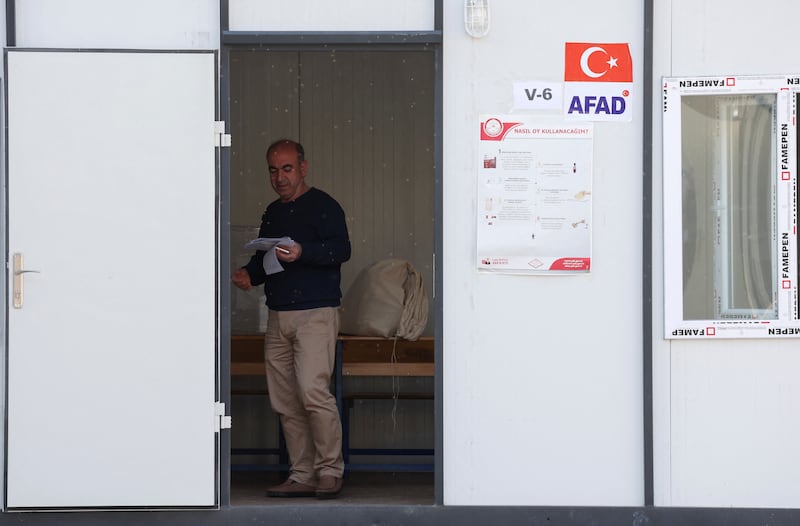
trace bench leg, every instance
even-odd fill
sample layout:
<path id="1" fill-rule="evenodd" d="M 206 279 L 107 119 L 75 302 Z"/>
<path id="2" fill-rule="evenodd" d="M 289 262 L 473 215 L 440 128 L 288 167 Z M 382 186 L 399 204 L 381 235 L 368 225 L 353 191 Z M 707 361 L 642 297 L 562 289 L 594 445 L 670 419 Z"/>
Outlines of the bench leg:
<path id="1" fill-rule="evenodd" d="M 342 409 L 343 414 L 342 423 L 342 440 L 343 456 L 346 472 L 350 461 L 350 411 L 352 402 L 350 400 L 343 402 Z"/>

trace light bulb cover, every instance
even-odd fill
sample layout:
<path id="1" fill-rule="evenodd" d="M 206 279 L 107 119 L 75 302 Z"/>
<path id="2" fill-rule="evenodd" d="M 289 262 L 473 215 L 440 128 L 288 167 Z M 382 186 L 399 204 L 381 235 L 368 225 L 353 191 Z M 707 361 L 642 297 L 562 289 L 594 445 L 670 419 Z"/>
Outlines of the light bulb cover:
<path id="1" fill-rule="evenodd" d="M 465 29 L 468 34 L 474 38 L 479 38 L 485 36 L 489 30 L 489 9 L 488 0 L 465 0 L 464 7 L 464 17 Z"/>

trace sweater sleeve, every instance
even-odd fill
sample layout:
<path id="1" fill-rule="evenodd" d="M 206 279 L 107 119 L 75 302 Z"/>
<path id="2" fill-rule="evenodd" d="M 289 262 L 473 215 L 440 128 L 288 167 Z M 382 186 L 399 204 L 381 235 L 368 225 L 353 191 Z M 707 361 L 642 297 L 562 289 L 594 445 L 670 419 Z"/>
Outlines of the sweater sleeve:
<path id="1" fill-rule="evenodd" d="M 251 283 L 254 286 L 263 284 L 266 279 L 266 274 L 263 267 L 263 259 L 266 252 L 262 250 L 258 250 L 250 259 L 248 263 L 244 267 L 247 271 L 250 277 Z"/>

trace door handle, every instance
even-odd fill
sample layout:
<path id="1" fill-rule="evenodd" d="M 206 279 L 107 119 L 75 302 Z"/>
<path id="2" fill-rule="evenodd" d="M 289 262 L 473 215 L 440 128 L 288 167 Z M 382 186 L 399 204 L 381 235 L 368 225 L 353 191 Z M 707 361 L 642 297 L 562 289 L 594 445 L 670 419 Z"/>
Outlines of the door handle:
<path id="1" fill-rule="evenodd" d="M 24 281 L 23 276 L 27 273 L 41 273 L 37 270 L 24 270 L 24 259 L 22 253 L 15 253 L 13 256 L 13 307 L 17 309 L 22 308 L 24 301 Z"/>

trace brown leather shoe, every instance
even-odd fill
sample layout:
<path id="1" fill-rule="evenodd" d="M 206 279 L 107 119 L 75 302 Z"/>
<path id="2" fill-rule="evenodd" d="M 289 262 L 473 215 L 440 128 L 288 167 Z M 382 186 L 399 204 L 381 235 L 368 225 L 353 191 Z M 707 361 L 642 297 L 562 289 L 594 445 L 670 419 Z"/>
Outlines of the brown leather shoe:
<path id="1" fill-rule="evenodd" d="M 267 489 L 267 496 L 272 497 L 281 497 L 285 498 L 298 497 L 313 497 L 316 495 L 314 486 L 300 483 L 290 479 L 277 486 L 274 486 Z"/>
<path id="2" fill-rule="evenodd" d="M 342 480 L 343 479 L 327 475 L 325 475 L 320 477 L 318 486 L 317 486 L 315 494 L 318 499 L 333 499 L 338 495 L 342 488 Z"/>

